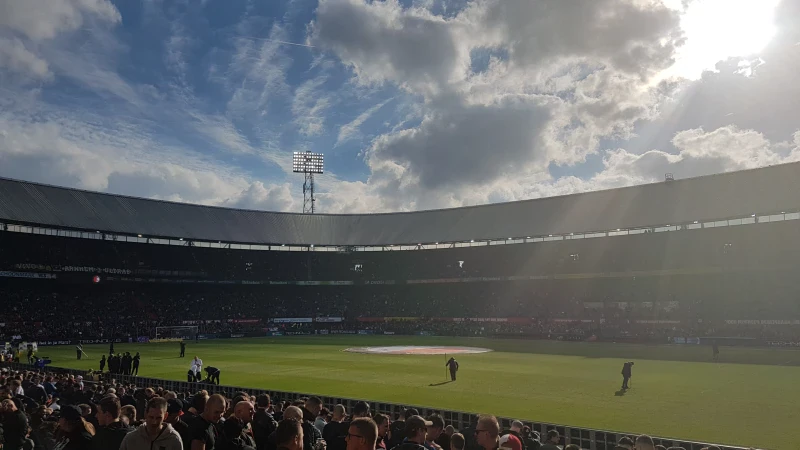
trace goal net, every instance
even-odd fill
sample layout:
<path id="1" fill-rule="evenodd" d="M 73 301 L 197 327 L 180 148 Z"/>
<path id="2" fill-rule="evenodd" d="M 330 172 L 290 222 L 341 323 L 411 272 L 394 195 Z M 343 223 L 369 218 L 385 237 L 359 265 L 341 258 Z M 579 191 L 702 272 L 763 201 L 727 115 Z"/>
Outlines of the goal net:
<path id="1" fill-rule="evenodd" d="M 155 332 L 155 338 L 150 342 L 180 341 L 181 340 L 193 340 L 198 332 L 198 326 L 162 326 L 160 327 L 156 327 Z"/>

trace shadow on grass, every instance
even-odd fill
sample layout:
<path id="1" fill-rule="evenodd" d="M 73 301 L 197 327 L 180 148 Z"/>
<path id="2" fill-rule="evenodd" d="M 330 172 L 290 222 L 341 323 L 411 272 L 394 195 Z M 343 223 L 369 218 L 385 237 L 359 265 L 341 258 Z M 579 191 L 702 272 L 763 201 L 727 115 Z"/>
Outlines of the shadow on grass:
<path id="1" fill-rule="evenodd" d="M 436 383 L 429 384 L 429 386 L 440 386 L 448 384 L 452 382 L 453 381 L 442 381 L 444 382 Z"/>
<path id="2" fill-rule="evenodd" d="M 626 389 L 621 389 L 617 391 L 616 391 L 614 395 L 618 397 L 622 397 L 622 396 L 626 395 L 627 391 Z"/>

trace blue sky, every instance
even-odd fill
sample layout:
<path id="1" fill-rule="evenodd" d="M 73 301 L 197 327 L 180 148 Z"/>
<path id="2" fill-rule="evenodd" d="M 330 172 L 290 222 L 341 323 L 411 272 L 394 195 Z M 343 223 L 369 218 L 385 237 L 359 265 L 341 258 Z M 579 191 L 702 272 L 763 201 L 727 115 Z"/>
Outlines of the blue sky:
<path id="1" fill-rule="evenodd" d="M 515 0 L 269 0 L 150 0 L 131 2 L 100 0 L 0 0 L 0 176 L 130 195 L 225 206 L 292 211 L 302 210 L 301 176 L 290 173 L 293 151 L 322 152 L 326 158 L 326 174 L 318 178 L 320 211 L 336 213 L 427 209 L 505 201 L 658 181 L 666 171 L 684 177 L 793 161 L 800 155 L 799 91 L 793 80 L 800 63 L 797 6 L 790 1 L 667 1 L 650 4 L 612 0 L 539 1 Z"/>

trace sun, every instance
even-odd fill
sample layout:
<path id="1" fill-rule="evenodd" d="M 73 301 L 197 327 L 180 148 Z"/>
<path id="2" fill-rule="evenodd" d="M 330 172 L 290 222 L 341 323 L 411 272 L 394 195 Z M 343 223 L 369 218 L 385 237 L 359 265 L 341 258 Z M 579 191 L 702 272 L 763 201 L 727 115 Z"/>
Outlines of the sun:
<path id="1" fill-rule="evenodd" d="M 682 13 L 680 25 L 686 36 L 686 42 L 677 52 L 675 65 L 667 71 L 672 75 L 695 79 L 705 70 L 713 69 L 716 62 L 732 57 L 756 56 L 770 41 L 777 31 L 774 22 L 775 9 L 780 0 L 692 0 Z M 681 0 L 664 0 L 667 5 L 682 9 Z"/>

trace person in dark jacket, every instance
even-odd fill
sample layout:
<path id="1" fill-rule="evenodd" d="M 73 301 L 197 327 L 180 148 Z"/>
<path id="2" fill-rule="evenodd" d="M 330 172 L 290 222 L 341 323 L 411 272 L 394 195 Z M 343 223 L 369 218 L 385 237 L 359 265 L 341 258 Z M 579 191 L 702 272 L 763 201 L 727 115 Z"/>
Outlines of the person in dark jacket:
<path id="1" fill-rule="evenodd" d="M 433 422 L 424 420 L 421 416 L 416 415 L 406 418 L 404 431 L 406 438 L 398 445 L 391 450 L 424 450 L 427 448 L 424 445 L 427 432 L 427 427 L 433 426 Z"/>
<path id="2" fill-rule="evenodd" d="M 207 366 L 204 370 L 206 371 L 207 377 L 205 381 L 210 383 L 220 385 L 220 370 L 212 366 Z"/>
<path id="3" fill-rule="evenodd" d="M 446 366 L 448 367 L 450 373 L 451 381 L 456 381 L 456 374 L 459 368 L 459 363 L 452 357 L 446 362 Z"/>
<path id="4" fill-rule="evenodd" d="M 106 365 L 106 356 L 104 355 L 101 356 L 100 365 L 100 370 L 101 374 L 104 370 Z"/>
<path id="5" fill-rule="evenodd" d="M 621 373 L 623 377 L 622 389 L 625 390 L 629 388 L 628 384 L 630 379 L 632 376 L 632 367 L 634 364 L 634 362 L 625 362 L 622 369 Z"/>
<path id="6" fill-rule="evenodd" d="M 140 354 L 138 351 L 135 356 L 132 359 L 132 366 L 130 374 L 133 375 L 138 375 L 140 360 Z"/>
<path id="7" fill-rule="evenodd" d="M 4 442 L 3 450 L 22 450 L 27 440 L 28 426 L 28 421 L 26 415 L 18 409 L 17 405 L 10 399 L 5 399 L 0 405 L 2 408 L 2 434 Z"/>
<path id="8" fill-rule="evenodd" d="M 231 417 L 226 419 L 222 427 L 223 431 L 220 441 L 215 445 L 215 449 L 224 450 L 256 450 L 256 448 L 251 445 L 252 443 L 247 439 L 243 433 L 245 425 L 242 421 L 235 417 Z"/>
<path id="9" fill-rule="evenodd" d="M 271 407 L 271 399 L 269 395 L 265 394 L 260 394 L 256 400 L 256 412 L 253 419 L 252 426 L 253 435 L 256 443 L 257 450 L 267 450 L 269 436 L 277 429 L 278 423 L 269 411 Z"/>
<path id="10" fill-rule="evenodd" d="M 190 428 L 187 422 L 182 419 L 184 403 L 178 399 L 169 399 L 168 402 L 167 412 L 168 414 L 165 422 L 171 425 L 174 430 L 178 432 L 183 442 L 184 448 L 188 448 L 191 442 L 190 435 Z"/>
<path id="11" fill-rule="evenodd" d="M 60 411 L 59 426 L 56 435 L 56 444 L 55 448 L 61 450 L 91 450 L 91 445 L 95 431 L 92 425 L 87 422 L 83 419 L 81 409 L 73 405 L 67 405 L 62 407 Z"/>
<path id="12" fill-rule="evenodd" d="M 126 435 L 135 429 L 127 425 L 120 421 L 120 415 L 121 405 L 119 399 L 115 397 L 106 397 L 99 402 L 96 414 L 98 426 L 90 448 L 93 450 L 118 449 Z"/>

